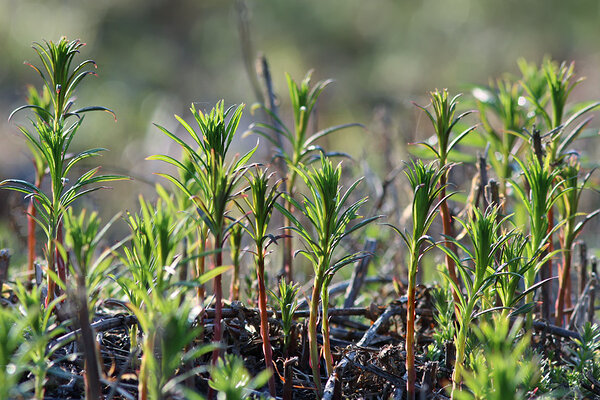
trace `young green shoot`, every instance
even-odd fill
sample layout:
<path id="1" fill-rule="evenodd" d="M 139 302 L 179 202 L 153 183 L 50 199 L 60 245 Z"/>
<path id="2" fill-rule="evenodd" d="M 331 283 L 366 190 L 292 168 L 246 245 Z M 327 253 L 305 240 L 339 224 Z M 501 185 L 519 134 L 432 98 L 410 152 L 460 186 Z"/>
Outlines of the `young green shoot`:
<path id="1" fill-rule="evenodd" d="M 180 117 L 175 116 L 198 147 L 197 151 L 174 134 L 160 126 L 156 125 L 162 132 L 181 146 L 190 162 L 185 164 L 168 155 L 156 155 L 147 158 L 151 160 L 162 160 L 186 172 L 186 176 L 190 177 L 199 188 L 199 192 L 191 192 L 186 183 L 170 174 L 158 174 L 168 179 L 193 200 L 200 219 L 212 235 L 215 250 L 214 267 L 222 266 L 222 250 L 227 234 L 233 225 L 228 214 L 233 199 L 238 195 L 236 189 L 247 168 L 247 163 L 258 147 L 254 148 L 241 157 L 235 157 L 230 163 L 225 160 L 227 153 L 237 129 L 242 113 L 243 105 L 224 109 L 224 101 L 219 101 L 211 111 L 206 113 L 197 109 L 192 104 L 191 111 L 198 126 L 199 133 Z M 221 342 L 222 290 L 222 280 L 219 274 L 214 281 L 215 307 L 215 328 L 212 340 L 216 343 Z M 213 365 L 216 364 L 220 351 L 216 349 L 213 353 Z"/>
<path id="2" fill-rule="evenodd" d="M 463 138 L 477 127 L 476 125 L 470 127 L 464 130 L 460 133 L 452 137 L 453 130 L 462 119 L 474 111 L 469 111 L 456 115 L 456 109 L 460 95 L 450 97 L 448 92 L 445 88 L 442 92 L 436 90 L 430 93 L 431 104 L 433 109 L 433 115 L 427 108 L 416 105 L 425 112 L 433 126 L 437 141 L 437 148 L 425 142 L 418 143 L 433 152 L 439 163 L 440 168 L 444 169 L 439 181 L 440 188 L 439 197 L 442 200 L 440 206 L 444 236 L 453 237 L 451 216 L 446 199 L 446 188 L 449 169 L 445 168 L 448 162 L 448 155 Z M 456 283 L 458 282 L 455 265 L 451 257 L 446 256 L 446 266 L 450 277 Z M 454 293 L 455 301 L 458 294 Z"/>
<path id="3" fill-rule="evenodd" d="M 271 396 L 276 397 L 276 392 L 272 356 L 272 350 L 269 338 L 269 331 L 267 301 L 267 291 L 265 283 L 265 259 L 268 245 L 276 239 L 267 232 L 274 207 L 281 193 L 277 191 L 281 181 L 269 185 L 270 176 L 267 171 L 259 169 L 255 172 L 250 172 L 246 177 L 249 183 L 248 194 L 243 197 L 244 204 L 249 213 L 244 213 L 247 223 L 243 226 L 255 244 L 254 255 L 258 284 L 258 303 L 261 325 L 261 335 L 263 342 L 263 352 L 265 360 L 266 368 L 270 373 L 269 384 L 269 389 Z M 238 204 L 240 210 L 244 212 L 242 205 Z"/>
<path id="4" fill-rule="evenodd" d="M 457 284 L 455 288 L 459 298 L 456 304 L 457 311 L 457 335 L 455 340 L 456 356 L 453 377 L 452 396 L 453 400 L 462 382 L 463 376 L 467 338 L 469 334 L 471 323 L 477 316 L 494 310 L 492 298 L 485 298 L 488 291 L 494 284 L 502 267 L 497 267 L 496 262 L 504 244 L 512 235 L 512 233 L 501 233 L 500 226 L 504 220 L 498 221 L 496 208 L 488 208 L 484 213 L 478 208 L 474 208 L 470 220 L 466 223 L 458 220 L 463 226 L 471 243 L 471 250 L 454 239 L 450 239 L 466 254 L 466 260 L 460 259 L 457 254 L 447 247 L 442 247 L 445 253 L 455 260 L 465 292 L 460 291 Z M 480 303 L 480 310 L 476 313 L 476 307 Z M 454 285 L 449 276 L 447 276 L 450 284 Z M 471 267 L 466 263 L 473 263 Z"/>
<path id="5" fill-rule="evenodd" d="M 335 251 L 344 238 L 377 219 L 377 217 L 370 217 L 349 226 L 350 222 L 359 218 L 358 210 L 368 199 L 363 198 L 347 206 L 349 197 L 360 182 L 356 180 L 343 195 L 340 187 L 341 165 L 334 167 L 330 160 L 321 155 L 321 167 L 310 170 L 297 169 L 296 173 L 304 180 L 310 192 L 310 197 L 305 196 L 301 204 L 289 195 L 284 195 L 287 201 L 307 219 L 308 223 L 303 223 L 286 208 L 278 204 L 275 205 L 289 220 L 294 225 L 289 227 L 300 236 L 307 248 L 296 252 L 306 257 L 312 265 L 315 273 L 310 308 L 308 330 L 311 366 L 318 397 L 322 394 L 319 353 L 317 342 L 317 322 L 319 315 L 318 304 L 322 299 L 322 315 L 323 355 L 325 359 L 327 373 L 331 374 L 333 370 L 333 360 L 330 347 L 328 310 L 329 304 L 329 285 L 336 272 L 343 267 L 364 257 L 363 253 L 352 253 L 338 260 L 334 258 Z"/>
<path id="6" fill-rule="evenodd" d="M 398 228 L 390 225 L 402 238 L 409 250 L 407 307 L 406 330 L 406 360 L 407 382 L 407 393 L 409 400 L 415 400 L 415 383 L 416 379 L 414 345 L 416 309 L 415 298 L 416 279 L 419 263 L 423 255 L 422 248 L 425 243 L 432 240 L 427 233 L 439 211 L 440 204 L 446 200 L 449 195 L 440 198 L 440 194 L 448 185 L 440 185 L 450 165 L 439 167 L 434 162 L 425 166 L 420 159 L 409 163 L 405 172 L 413 192 L 412 207 L 412 233 L 403 232 Z M 458 285 L 453 285 L 455 291 Z"/>
<path id="7" fill-rule="evenodd" d="M 102 188 L 97 186 L 89 189 L 90 184 L 126 179 L 122 176 L 112 175 L 97 175 L 99 167 L 87 171 L 69 186 L 68 173 L 82 160 L 99 154 L 103 149 L 97 148 L 84 151 L 72 156 L 68 155 L 71 142 L 83 121 L 83 114 L 92 111 L 111 111 L 103 107 L 93 106 L 72 110 L 74 91 L 86 76 L 96 73 L 88 68 L 97 66 L 92 60 L 87 60 L 72 68 L 72 63 L 75 56 L 84 44 L 77 40 L 69 41 L 63 37 L 56 43 L 49 41 L 43 45 L 35 43 L 34 48 L 42 63 L 43 67 L 30 66 L 39 73 L 50 96 L 51 105 L 49 110 L 36 102 L 19 107 L 10 116 L 21 110 L 32 109 L 38 117 L 32 123 L 35 134 L 23 126 L 18 127 L 34 150 L 40 154 L 50 173 L 51 189 L 49 195 L 34 184 L 22 180 L 8 179 L 0 183 L 0 187 L 19 191 L 34 199 L 38 214 L 35 218 L 47 237 L 46 254 L 48 272 L 48 292 L 46 303 L 50 303 L 54 297 L 56 285 L 52 275 L 56 274 L 60 280 L 66 281 L 65 261 L 60 255 L 57 248 L 63 245 L 62 223 L 64 214 L 74 201 L 86 194 Z"/>
<path id="8" fill-rule="evenodd" d="M 327 155 L 341 155 L 337 153 L 325 153 L 324 149 L 316 144 L 318 140 L 334 132 L 347 128 L 361 126 L 361 124 L 351 123 L 334 126 L 309 134 L 311 118 L 315 119 L 314 114 L 317 101 L 323 90 L 333 81 L 329 80 L 321 81 L 311 86 L 312 71 L 309 71 L 299 84 L 286 74 L 287 81 L 293 114 L 293 128 L 289 127 L 274 113 L 266 105 L 256 105 L 271 117 L 275 124 L 261 123 L 255 123 L 250 127 L 251 131 L 265 138 L 275 146 L 277 152 L 276 157 L 282 158 L 288 167 L 284 187 L 289 196 L 294 198 L 296 191 L 297 170 L 303 165 L 308 165 L 320 159 L 315 153 L 321 152 Z M 293 281 L 293 260 L 292 239 L 289 235 L 284 238 L 284 252 L 283 267 L 288 282 Z M 283 139 L 288 142 L 292 149 L 288 151 L 283 145 Z M 293 212 L 290 202 L 285 205 L 289 212 Z M 286 219 L 283 226 L 288 226 L 292 223 Z M 278 137 L 274 138 L 271 133 L 275 133 Z"/>

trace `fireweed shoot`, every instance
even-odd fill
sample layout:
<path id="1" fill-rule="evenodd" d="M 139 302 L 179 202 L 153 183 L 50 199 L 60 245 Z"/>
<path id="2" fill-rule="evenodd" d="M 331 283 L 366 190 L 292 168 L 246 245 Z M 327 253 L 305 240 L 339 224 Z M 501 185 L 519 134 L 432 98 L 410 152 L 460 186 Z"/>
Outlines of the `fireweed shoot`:
<path id="1" fill-rule="evenodd" d="M 407 382 L 407 392 L 409 399 L 415 399 L 415 379 L 416 381 L 414 347 L 416 307 L 415 296 L 416 279 L 419 263 L 422 257 L 424 245 L 432 239 L 427 233 L 439 211 L 440 203 L 446 200 L 449 195 L 439 199 L 440 194 L 448 185 L 439 186 L 449 165 L 440 168 L 434 163 L 424 165 L 419 159 L 408 164 L 405 172 L 413 192 L 412 205 L 412 233 L 404 232 L 395 226 L 391 226 L 402 238 L 409 251 L 407 300 L 406 329 L 406 360 Z M 453 290 L 457 290 L 456 284 Z"/>
<path id="2" fill-rule="evenodd" d="M 35 157 L 40 159 L 39 164 L 47 164 L 51 186 L 51 193 L 46 193 L 36 185 L 22 180 L 10 179 L 0 182 L 0 187 L 19 191 L 34 199 L 37 210 L 37 218 L 32 215 L 46 234 L 47 242 L 45 251 L 48 271 L 48 285 L 47 302 L 53 301 L 56 286 L 51 273 L 55 273 L 61 280 L 66 281 L 66 262 L 56 249 L 63 244 L 63 218 L 66 211 L 78 198 L 101 188 L 102 186 L 88 187 L 93 184 L 125 179 L 117 175 L 97 175 L 99 167 L 88 170 L 69 185 L 68 173 L 82 160 L 97 155 L 104 150 L 99 148 L 83 151 L 73 156 L 69 155 L 70 145 L 83 122 L 83 114 L 92 111 L 111 111 L 105 107 L 91 106 L 73 109 L 75 91 L 86 76 L 96 73 L 89 68 L 96 67 L 94 60 L 86 60 L 77 65 L 73 65 L 74 58 L 84 44 L 79 41 L 69 41 L 63 37 L 56 43 L 51 41 L 44 44 L 34 44 L 34 49 L 39 57 L 42 67 L 29 64 L 41 77 L 50 99 L 50 106 L 35 96 L 29 96 L 33 103 L 18 107 L 10 116 L 22 110 L 31 109 L 37 116 L 32 122 L 32 129 L 21 125 L 19 129 L 34 150 Z"/>
<path id="3" fill-rule="evenodd" d="M 363 126 L 357 123 L 351 123 L 333 126 L 318 131 L 310 134 L 310 122 L 314 120 L 318 98 L 327 86 L 331 84 L 331 80 L 318 81 L 315 85 L 311 85 L 312 71 L 309 71 L 300 83 L 295 82 L 290 75 L 286 74 L 286 76 L 293 115 L 293 127 L 288 127 L 277 114 L 264 105 L 260 104 L 254 107 L 262 109 L 268 114 L 274 123 L 257 122 L 253 124 L 250 129 L 273 144 L 276 150 L 275 157 L 281 159 L 285 162 L 287 172 L 285 178 L 284 187 L 290 197 L 294 198 L 296 191 L 296 183 L 298 176 L 297 170 L 303 165 L 308 165 L 319 160 L 319 152 L 324 153 L 328 156 L 344 155 L 340 153 L 327 152 L 317 144 L 318 140 L 327 136 L 337 131 L 352 127 Z M 287 235 L 284 239 L 284 251 L 283 268 L 288 282 L 293 281 L 293 253 L 291 236 Z M 292 205 L 289 201 L 286 205 L 289 212 L 293 212 Z M 288 226 L 292 223 L 286 219 L 283 226 Z M 289 143 L 290 151 L 283 143 Z"/>
<path id="4" fill-rule="evenodd" d="M 197 151 L 181 139 L 161 126 L 157 125 L 160 130 L 182 147 L 190 161 L 187 165 L 167 155 L 156 155 L 147 158 L 151 160 L 162 160 L 184 171 L 197 185 L 199 193 L 192 193 L 185 183 L 170 174 L 159 174 L 172 182 L 193 200 L 199 216 L 210 232 L 213 238 L 214 249 L 218 250 L 214 256 L 214 268 L 222 266 L 222 249 L 228 233 L 235 224 L 228 215 L 233 200 L 238 194 L 239 184 L 248 167 L 247 163 L 258 147 L 251 150 L 241 157 L 236 157 L 230 161 L 226 161 L 227 153 L 237 129 L 242 114 L 243 106 L 224 108 L 224 101 L 219 101 L 209 113 L 198 110 L 192 105 L 191 110 L 198 127 L 199 133 L 180 117 L 175 116 L 198 147 Z M 219 274 L 214 281 L 215 307 L 215 327 L 213 339 L 215 343 L 219 343 L 221 339 L 222 282 L 222 278 Z M 213 365 L 216 364 L 220 352 L 217 348 L 213 353 Z"/>
<path id="5" fill-rule="evenodd" d="M 374 221 L 378 217 L 369 217 L 353 225 L 348 224 L 361 217 L 357 212 L 368 199 L 364 198 L 347 205 L 350 196 L 360 182 L 356 180 L 343 194 L 340 182 L 342 169 L 340 164 L 335 168 L 330 160 L 321 155 L 321 167 L 310 170 L 297 169 L 296 173 L 303 179 L 311 194 L 300 203 L 288 195 L 284 195 L 287 201 L 307 219 L 308 223 L 304 224 L 287 209 L 276 203 L 276 207 L 293 223 L 292 230 L 298 234 L 308 249 L 296 251 L 308 259 L 313 267 L 315 273 L 310 304 L 310 313 L 308 327 L 311 369 L 318 396 L 322 391 L 320 372 L 320 360 L 317 341 L 317 320 L 319 316 L 318 302 L 322 302 L 322 314 L 323 354 L 328 375 L 333 372 L 333 361 L 329 338 L 329 320 L 328 316 L 329 300 L 329 286 L 334 275 L 343 267 L 365 257 L 362 253 L 349 254 L 338 259 L 335 258 L 335 252 L 342 240 L 361 228 Z"/>

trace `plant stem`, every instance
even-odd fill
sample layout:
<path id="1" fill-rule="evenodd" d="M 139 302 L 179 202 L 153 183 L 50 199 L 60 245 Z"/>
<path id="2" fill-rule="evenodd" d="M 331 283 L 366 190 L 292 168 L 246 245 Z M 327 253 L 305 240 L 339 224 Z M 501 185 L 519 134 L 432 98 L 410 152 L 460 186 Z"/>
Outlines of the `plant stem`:
<path id="1" fill-rule="evenodd" d="M 239 269 L 240 267 L 239 258 L 235 260 L 233 260 L 233 271 L 231 283 L 230 288 L 230 296 L 229 298 L 230 302 L 237 301 L 239 300 Z M 264 287 L 264 282 L 263 285 Z"/>
<path id="2" fill-rule="evenodd" d="M 47 265 L 48 271 L 56 273 L 55 266 L 55 247 L 53 241 L 54 233 L 48 238 L 47 245 Z M 50 273 L 47 273 L 47 292 L 45 304 L 46 308 L 54 299 L 56 287 L 56 284 Z"/>
<path id="3" fill-rule="evenodd" d="M 473 310 L 475 303 L 476 297 L 472 297 L 467 304 L 464 314 L 461 317 L 462 322 L 460 326 L 456 341 L 456 354 L 455 363 L 452 380 L 453 380 L 451 399 L 455 398 L 456 389 L 460 387 L 462 379 L 463 362 L 465 357 L 466 337 L 469 327 Z"/>
<path id="4" fill-rule="evenodd" d="M 268 383 L 271 396 L 275 397 L 276 395 L 275 379 L 273 373 L 272 350 L 269 337 L 269 332 L 268 315 L 266 295 L 266 290 L 264 278 L 264 256 L 258 248 L 259 251 L 256 258 L 259 295 L 259 300 L 258 304 L 261 323 L 261 335 L 263 342 L 263 351 L 267 370 L 271 372 L 271 375 Z"/>
<path id="5" fill-rule="evenodd" d="M 35 229 L 35 224 L 36 224 L 34 219 L 36 215 L 35 200 L 32 196 L 29 202 L 27 213 L 28 213 L 27 220 L 28 218 L 28 257 L 27 280 L 30 281 L 33 279 L 34 275 L 35 248 L 36 244 Z"/>
<path id="6" fill-rule="evenodd" d="M 322 279 L 319 275 L 316 275 L 313 286 L 313 290 L 310 305 L 310 313 L 309 317 L 308 330 L 310 353 L 310 362 L 312 370 L 314 383 L 315 382 L 317 398 L 320 398 L 322 391 L 320 376 L 318 343 L 317 342 L 317 330 L 318 308 L 321 290 L 323 284 Z"/>
<path id="7" fill-rule="evenodd" d="M 572 252 L 570 247 L 563 247 L 563 266 L 560 277 L 559 282 L 559 289 L 556 306 L 556 313 L 555 324 L 558 326 L 563 326 L 564 314 L 565 297 L 567 284 L 569 283 L 568 277 L 570 273 L 572 256 Z"/>
<path id="8" fill-rule="evenodd" d="M 56 238 L 56 269 L 58 277 L 65 285 L 66 283 L 66 270 L 65 261 L 61 253 L 58 249 L 59 244 L 62 248 L 64 246 L 64 242 L 63 227 L 62 216 L 59 222 L 58 226 Z"/>
<path id="9" fill-rule="evenodd" d="M 443 227 L 443 232 L 446 237 L 453 237 L 451 217 L 446 199 L 445 199 L 440 206 L 440 211 Z M 455 262 L 447 253 L 445 257 L 446 266 L 450 277 L 457 287 L 460 287 L 457 278 Z M 447 183 L 447 171 L 440 176 L 440 187 L 442 188 L 438 198 L 443 199 L 446 195 L 446 191 L 445 187 Z M 458 295 L 452 286 L 452 293 L 455 304 L 457 304 L 459 300 Z M 456 246 L 451 241 L 447 245 L 450 250 L 456 253 Z"/>
<path id="10" fill-rule="evenodd" d="M 321 300 L 322 310 L 322 325 L 323 347 L 323 354 L 325 359 L 327 376 L 333 373 L 333 357 L 331 352 L 330 337 L 330 333 L 328 313 L 329 301 L 329 293 L 328 286 L 324 285 L 322 288 Z"/>
<path id="11" fill-rule="evenodd" d="M 215 345 L 220 346 L 221 338 L 222 306 L 223 308 L 222 299 L 222 282 L 221 275 L 217 275 L 214 279 L 215 310 L 213 342 Z M 216 366 L 218 358 L 220 357 L 221 350 L 220 347 L 214 350 L 212 354 L 212 365 Z M 222 265 L 222 251 L 215 252 L 215 262 L 214 269 Z M 222 243 L 221 234 L 217 234 L 214 241 L 215 249 L 220 248 Z"/>
<path id="12" fill-rule="evenodd" d="M 204 274 L 205 270 L 205 256 L 201 256 L 196 259 L 196 277 L 198 278 Z M 198 234 L 199 254 L 205 253 L 206 249 L 206 241 L 204 231 L 205 227 L 199 230 Z M 205 292 L 204 285 L 199 285 L 197 288 L 197 298 L 199 306 L 203 306 L 205 297 Z"/>
<path id="13" fill-rule="evenodd" d="M 408 400 L 415 400 L 415 383 L 416 379 L 414 347 L 415 325 L 416 312 L 415 295 L 416 274 L 418 266 L 418 247 L 412 249 L 410 257 L 410 268 L 408 276 L 407 310 L 406 325 L 406 337 L 405 341 L 406 351 L 407 390 L 407 396 Z"/>

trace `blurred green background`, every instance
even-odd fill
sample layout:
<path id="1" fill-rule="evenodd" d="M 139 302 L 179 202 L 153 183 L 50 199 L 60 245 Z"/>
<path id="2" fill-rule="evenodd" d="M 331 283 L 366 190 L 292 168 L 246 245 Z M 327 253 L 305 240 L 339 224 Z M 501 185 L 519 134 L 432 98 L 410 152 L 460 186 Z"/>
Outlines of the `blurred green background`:
<path id="1" fill-rule="evenodd" d="M 288 99 L 284 71 L 299 79 L 312 67 L 316 79 L 335 78 L 335 84 L 326 91 L 319 105 L 319 125 L 361 122 L 370 130 L 349 130 L 332 137 L 328 147 L 358 156 L 366 152 L 377 174 L 384 175 L 388 166 L 381 164 L 378 156 L 384 149 L 404 159 L 404 143 L 431 133 L 429 127 L 418 129 L 423 116 L 410 102 L 426 103 L 427 90 L 446 87 L 454 93 L 468 90 L 468 83 L 483 84 L 505 72 L 517 72 L 516 61 L 520 56 L 539 63 L 546 54 L 558 60 L 576 61 L 576 72 L 588 78 L 574 93 L 577 101 L 600 98 L 600 2 L 596 0 L 561 1 L 473 0 L 434 1 L 348 0 L 258 1 L 191 0 L 65 1 L 0 0 L 0 170 L 0 180 L 9 177 L 31 178 L 32 172 L 24 139 L 19 134 L 14 124 L 27 121 L 26 113 L 7 123 L 9 113 L 24 102 L 26 83 L 42 86 L 38 75 L 22 61 L 38 62 L 30 46 L 33 41 L 56 40 L 62 35 L 87 42 L 81 58 L 92 58 L 98 63 L 98 77 L 86 80 L 79 93 L 78 106 L 103 105 L 116 111 L 118 122 L 103 113 L 87 116 L 74 147 L 106 147 L 112 151 L 92 162 L 102 164 L 105 170 L 133 175 L 135 182 L 116 183 L 113 190 L 95 197 L 107 215 L 134 206 L 138 192 L 150 191 L 159 165 L 143 160 L 149 155 L 176 149 L 151 123 L 158 123 L 170 129 L 178 128 L 173 113 L 187 117 L 191 101 L 207 108 L 223 97 L 228 104 L 257 101 L 245 67 L 242 47 L 248 51 L 252 60 L 261 52 L 267 56 L 284 116 Z M 383 111 L 389 120 L 387 140 L 381 136 L 375 122 Z M 254 145 L 256 138 L 244 138 L 240 146 Z M 253 119 L 248 111 L 241 126 L 246 127 Z M 3 215 L 15 204 L 3 202 Z"/>

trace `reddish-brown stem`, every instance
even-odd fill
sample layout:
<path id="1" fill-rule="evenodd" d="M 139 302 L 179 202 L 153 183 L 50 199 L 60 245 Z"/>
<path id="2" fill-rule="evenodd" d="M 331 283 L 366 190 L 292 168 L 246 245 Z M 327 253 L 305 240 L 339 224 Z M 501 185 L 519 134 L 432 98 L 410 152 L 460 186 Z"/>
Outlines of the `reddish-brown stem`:
<path id="1" fill-rule="evenodd" d="M 217 275 L 214 279 L 215 312 L 213 338 L 213 342 L 217 347 L 213 350 L 211 362 L 212 368 L 216 367 L 218 359 L 220 358 L 221 352 L 220 346 L 221 342 L 222 305 L 222 284 L 221 275 Z M 215 252 L 213 269 L 222 265 L 222 251 Z M 209 400 L 214 400 L 216 394 L 213 388 L 209 388 L 208 397 Z M 215 249 L 219 248 L 222 243 L 220 236 L 215 238 Z"/>
<path id="2" fill-rule="evenodd" d="M 446 237 L 453 237 L 451 216 L 449 210 L 446 199 L 440 204 L 440 211 L 443 227 L 443 232 Z M 445 256 L 445 261 L 449 276 L 458 288 L 459 283 L 457 278 L 455 262 L 447 253 Z M 440 185 L 442 188 L 440 192 L 440 199 L 442 199 L 446 196 L 447 172 L 440 177 Z M 455 305 L 455 309 L 459 301 L 458 295 L 452 286 L 452 292 Z M 452 251 L 456 252 L 456 246 L 451 242 L 447 242 L 446 245 Z"/>
<path id="3" fill-rule="evenodd" d="M 312 295 L 310 303 L 310 311 L 308 327 L 308 331 L 310 354 L 310 363 L 314 381 L 316 388 L 316 396 L 320 399 L 322 392 L 322 388 L 320 376 L 320 363 L 317 338 L 318 307 L 321 293 L 322 281 L 320 277 L 316 276 L 314 282 Z"/>
<path id="4" fill-rule="evenodd" d="M 558 296 L 556 304 L 556 313 L 555 324 L 558 326 L 563 326 L 564 313 L 565 303 L 566 289 L 569 283 L 569 277 L 571 266 L 571 249 L 563 249 L 563 264 L 560 275 L 559 280 L 559 289 Z"/>
<path id="5" fill-rule="evenodd" d="M 56 259 L 55 245 L 51 239 L 49 239 L 47 245 L 46 249 L 47 253 L 47 267 L 49 272 L 56 273 L 55 259 Z M 46 308 L 53 301 L 55 296 L 56 284 L 51 274 L 49 273 L 47 275 L 47 293 L 45 303 Z"/>
<path id="6" fill-rule="evenodd" d="M 284 245 L 283 252 L 283 269 L 285 276 L 286 282 L 288 283 L 292 282 L 293 278 L 293 254 L 292 243 L 291 230 L 287 229 L 284 233 L 285 233 L 283 244 Z M 286 227 L 291 226 L 291 222 L 288 217 L 284 216 L 284 226 Z M 293 208 L 290 202 L 285 201 L 288 211 L 293 212 Z"/>
<path id="7" fill-rule="evenodd" d="M 265 361 L 266 369 L 271 372 L 271 376 L 269 379 L 269 390 L 272 397 L 276 397 L 275 378 L 274 380 L 272 357 L 272 350 L 269 337 L 268 315 L 266 295 L 266 289 L 264 279 L 264 259 L 260 253 L 257 259 L 257 273 L 259 293 L 258 305 L 261 323 L 261 334 L 263 345 L 263 350 Z"/>
<path id="8" fill-rule="evenodd" d="M 542 307 L 542 317 L 547 320 L 550 320 L 551 310 L 551 289 L 549 285 L 543 285 L 541 289 Z M 553 227 L 553 209 L 551 208 L 547 214 L 548 224 L 548 248 L 543 252 L 542 257 L 549 253 L 553 251 L 552 231 Z M 549 258 L 546 262 L 541 268 L 540 277 L 542 280 L 550 278 L 552 275 L 552 260 Z M 557 315 L 558 318 L 558 312 Z"/>
<path id="9" fill-rule="evenodd" d="M 233 260 L 233 271 L 232 278 L 230 286 L 230 292 L 229 301 L 231 302 L 240 300 L 239 299 L 239 259 L 237 260 Z"/>
<path id="10" fill-rule="evenodd" d="M 407 381 L 407 394 L 408 400 L 415 400 L 415 387 L 416 375 L 414 361 L 414 336 L 415 316 L 416 312 L 415 305 L 415 281 L 416 274 L 409 272 L 407 307 L 406 330 L 406 359 Z"/>

